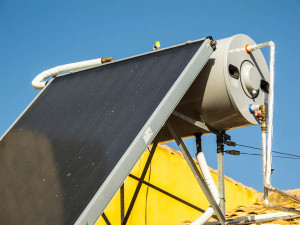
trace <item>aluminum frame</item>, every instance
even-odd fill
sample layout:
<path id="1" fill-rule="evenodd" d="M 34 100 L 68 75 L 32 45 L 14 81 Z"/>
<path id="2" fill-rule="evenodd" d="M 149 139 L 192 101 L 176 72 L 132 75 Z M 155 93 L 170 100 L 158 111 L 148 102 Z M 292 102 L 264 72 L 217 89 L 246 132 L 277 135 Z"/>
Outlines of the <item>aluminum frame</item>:
<path id="1" fill-rule="evenodd" d="M 171 118 L 166 123 L 170 131 L 177 144 L 183 155 L 189 166 L 206 197 L 217 216 L 221 224 L 224 225 L 226 224 L 226 218 L 218 204 L 216 202 L 207 184 L 201 174 L 189 152 L 174 125 Z"/>

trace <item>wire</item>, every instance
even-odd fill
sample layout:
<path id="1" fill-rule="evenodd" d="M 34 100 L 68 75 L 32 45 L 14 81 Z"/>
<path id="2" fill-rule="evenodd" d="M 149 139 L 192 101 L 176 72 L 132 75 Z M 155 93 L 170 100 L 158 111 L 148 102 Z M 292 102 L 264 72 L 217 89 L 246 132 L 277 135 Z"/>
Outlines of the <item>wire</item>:
<path id="1" fill-rule="evenodd" d="M 149 186 L 147 186 L 146 193 L 145 208 L 145 225 L 147 225 L 147 206 L 148 200 Z M 150 182 L 151 172 L 151 164 L 150 162 L 149 171 L 148 183 Z M 150 151 L 149 152 L 151 151 L 149 147 L 146 148 Z"/>
<path id="2" fill-rule="evenodd" d="M 291 156 L 300 158 L 300 155 L 296 155 L 288 153 L 279 152 L 277 151 L 271 151 L 278 154 Z M 240 144 L 236 144 L 236 146 L 244 147 L 247 148 L 251 149 L 262 150 L 261 148 L 249 146 Z"/>
<path id="3" fill-rule="evenodd" d="M 271 157 L 280 158 L 285 158 L 292 159 L 296 159 L 300 160 L 300 158 L 292 157 L 278 156 L 273 156 Z M 256 154 L 250 153 L 240 152 L 240 154 L 247 155 L 258 156 L 262 156 L 262 154 Z"/>
<path id="4" fill-rule="evenodd" d="M 146 194 L 145 207 L 145 225 L 147 225 L 147 210 L 148 200 L 149 186 L 147 186 Z M 151 165 L 150 163 L 149 171 L 148 184 L 150 182 L 151 170 Z"/>

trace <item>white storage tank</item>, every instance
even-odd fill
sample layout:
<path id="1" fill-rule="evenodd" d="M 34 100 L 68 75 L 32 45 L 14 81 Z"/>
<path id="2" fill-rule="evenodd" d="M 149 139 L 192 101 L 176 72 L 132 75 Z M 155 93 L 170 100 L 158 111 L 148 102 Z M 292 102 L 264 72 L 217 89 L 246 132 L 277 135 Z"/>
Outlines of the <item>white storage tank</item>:
<path id="1" fill-rule="evenodd" d="M 256 44 L 251 38 L 243 34 L 239 34 L 228 38 L 217 40 L 216 50 L 212 54 L 209 60 L 181 101 L 175 110 L 193 119 L 204 123 L 215 130 L 223 131 L 234 128 L 251 125 L 255 125 L 260 123 L 259 119 L 249 111 L 249 105 L 252 104 L 258 105 L 263 104 L 267 104 L 269 80 L 269 70 L 265 59 L 260 49 L 249 53 L 246 52 L 246 45 L 250 46 Z M 196 132 L 207 132 L 197 129 L 178 117 L 174 117 L 174 121 L 179 129 L 182 136 L 189 136 Z"/>

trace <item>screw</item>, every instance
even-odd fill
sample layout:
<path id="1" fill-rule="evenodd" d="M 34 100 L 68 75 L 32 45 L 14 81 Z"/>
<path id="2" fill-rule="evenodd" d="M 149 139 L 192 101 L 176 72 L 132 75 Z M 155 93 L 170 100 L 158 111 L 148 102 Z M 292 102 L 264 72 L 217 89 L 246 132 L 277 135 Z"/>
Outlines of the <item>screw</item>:
<path id="1" fill-rule="evenodd" d="M 211 47 L 213 47 L 217 45 L 217 41 L 211 41 L 210 43 Z"/>

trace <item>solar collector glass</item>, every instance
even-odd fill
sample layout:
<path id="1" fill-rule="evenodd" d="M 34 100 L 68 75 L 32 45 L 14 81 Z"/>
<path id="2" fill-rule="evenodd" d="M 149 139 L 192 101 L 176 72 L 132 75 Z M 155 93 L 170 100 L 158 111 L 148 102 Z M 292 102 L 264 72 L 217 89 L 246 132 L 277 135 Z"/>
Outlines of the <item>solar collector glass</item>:
<path id="1" fill-rule="evenodd" d="M 99 67 L 56 78 L 35 101 L 0 142 L 0 195 L 2 199 L 0 206 L 0 224 L 71 224 L 75 222 L 127 149 L 134 139 L 191 59 L 203 42 L 199 41 L 191 44 L 152 53 L 117 62 Z"/>

